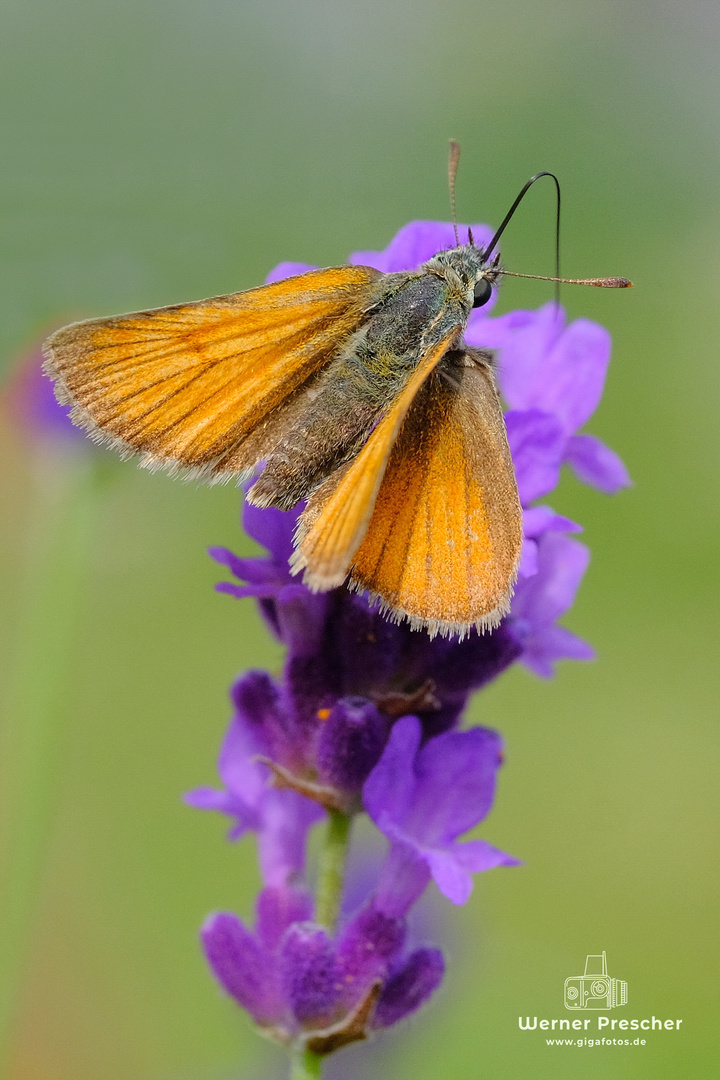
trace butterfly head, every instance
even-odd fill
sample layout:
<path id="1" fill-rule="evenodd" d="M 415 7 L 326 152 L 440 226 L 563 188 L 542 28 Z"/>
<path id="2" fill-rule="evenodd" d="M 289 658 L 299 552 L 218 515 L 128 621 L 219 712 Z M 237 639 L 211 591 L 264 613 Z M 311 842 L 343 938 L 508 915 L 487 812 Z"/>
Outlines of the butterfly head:
<path id="1" fill-rule="evenodd" d="M 444 278 L 453 289 L 460 294 L 468 310 L 485 305 L 491 298 L 493 288 L 501 273 L 498 255 L 487 261 L 483 250 L 471 243 L 440 252 L 424 266 L 424 270 Z"/>

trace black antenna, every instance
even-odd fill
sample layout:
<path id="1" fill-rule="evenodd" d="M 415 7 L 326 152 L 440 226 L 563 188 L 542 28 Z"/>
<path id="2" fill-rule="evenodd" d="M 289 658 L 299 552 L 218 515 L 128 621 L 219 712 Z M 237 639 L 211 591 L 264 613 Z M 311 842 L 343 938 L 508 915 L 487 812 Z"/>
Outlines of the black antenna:
<path id="1" fill-rule="evenodd" d="M 460 153 L 460 147 L 457 141 L 450 139 L 450 148 L 448 172 L 451 210 L 456 246 L 460 246 L 456 214 L 455 193 L 455 181 Z"/>
<path id="2" fill-rule="evenodd" d="M 483 262 L 487 262 L 489 257 L 499 240 L 507 225 L 527 192 L 536 181 L 545 176 L 551 177 L 555 183 L 557 196 L 556 231 L 556 270 L 555 279 L 560 279 L 560 219 L 561 199 L 559 179 L 551 172 L 543 171 L 531 177 L 524 186 L 515 200 L 492 239 L 483 252 L 482 258 Z M 559 290 L 556 290 L 556 299 L 559 299 Z"/>

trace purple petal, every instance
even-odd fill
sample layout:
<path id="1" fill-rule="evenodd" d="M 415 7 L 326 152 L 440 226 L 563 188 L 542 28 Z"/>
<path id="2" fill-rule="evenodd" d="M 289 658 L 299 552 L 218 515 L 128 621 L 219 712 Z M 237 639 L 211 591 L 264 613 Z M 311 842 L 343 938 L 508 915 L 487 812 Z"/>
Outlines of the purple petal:
<path id="1" fill-rule="evenodd" d="M 262 807 L 262 822 L 258 832 L 258 854 L 261 873 L 264 883 L 269 886 L 284 886 L 301 877 L 304 871 L 307 834 L 312 825 L 323 817 L 325 812 L 319 804 L 292 790 L 282 790 L 267 788 Z"/>
<path id="2" fill-rule="evenodd" d="M 427 847 L 444 846 L 483 820 L 492 806 L 497 770 L 501 763 L 501 740 L 497 734 L 487 729 L 474 728 L 467 731 L 446 733 L 428 741 L 418 754 L 415 766 L 416 784 L 411 806 L 400 824 L 419 843 Z"/>
<path id="3" fill-rule="evenodd" d="M 226 812 L 226 808 L 229 802 L 235 802 L 234 797 L 224 790 L 220 790 L 205 786 L 201 786 L 188 792 L 183 795 L 183 800 L 186 804 L 199 809 Z M 245 810 L 245 804 L 238 804 Z"/>
<path id="4" fill-rule="evenodd" d="M 428 635 L 411 630 L 407 623 L 395 626 L 370 606 L 364 597 L 339 590 L 328 595 L 328 612 L 321 652 L 317 656 L 314 667 L 323 666 L 322 682 L 331 699 L 347 694 L 370 697 L 388 690 L 417 688 L 430 678 L 435 684 L 439 708 L 418 711 L 425 738 L 454 726 L 470 692 L 495 678 L 517 658 L 520 650 L 516 639 L 509 629 L 500 627 L 491 634 L 472 634 L 461 642 L 440 638 L 430 639 Z"/>
<path id="5" fill-rule="evenodd" d="M 237 723 L 246 725 L 254 742 L 254 748 L 248 748 L 247 753 L 251 758 L 260 753 L 281 764 L 291 767 L 302 767 L 304 762 L 302 750 L 298 743 L 298 731 L 291 711 L 286 705 L 271 677 L 264 671 L 250 671 L 233 684 L 232 697 L 237 714 Z M 235 790 L 242 791 L 241 782 L 234 782 Z M 229 765 L 235 765 L 237 756 L 227 760 Z M 231 780 L 225 779 L 228 786 Z M 224 760 L 221 765 L 224 769 Z"/>
<path id="6" fill-rule="evenodd" d="M 452 850 L 433 850 L 426 853 L 427 862 L 432 876 L 440 892 L 454 903 L 458 905 L 465 904 L 471 894 L 473 886 L 473 880 L 471 874 L 457 861 Z"/>
<path id="7" fill-rule="evenodd" d="M 543 678 L 552 678 L 554 674 L 554 662 L 565 659 L 588 661 L 595 659 L 595 652 L 589 644 L 561 626 L 549 626 L 530 635 L 525 641 L 521 660 L 533 673 Z"/>
<path id="8" fill-rule="evenodd" d="M 380 829 L 380 820 L 388 820 L 394 823 L 404 821 L 411 809 L 415 791 L 414 765 L 422 734 L 420 722 L 416 717 L 408 716 L 395 723 L 382 756 L 366 782 L 363 791 L 364 807 Z"/>
<path id="9" fill-rule="evenodd" d="M 472 346 L 493 349 L 503 349 L 513 342 L 516 335 L 534 328 L 538 319 L 538 313 L 534 311 L 520 310 L 510 312 L 500 317 L 476 321 L 471 316 L 464 338 Z M 516 407 L 510 396 L 506 393 L 503 379 L 504 367 L 501 353 L 499 360 L 499 368 L 500 382 L 505 396 L 510 404 Z M 508 363 L 515 365 L 515 350 L 512 354 L 508 354 Z M 522 359 L 522 353 L 519 348 L 517 351 Z M 512 380 L 509 385 L 512 389 Z M 482 308 L 477 310 L 482 313 Z"/>
<path id="10" fill-rule="evenodd" d="M 276 599 L 276 615 L 281 639 L 294 656 L 311 656 L 317 651 L 325 628 L 325 615 L 328 604 L 328 594 L 312 593 L 304 586 L 296 581 L 279 590 Z"/>
<path id="11" fill-rule="evenodd" d="M 524 535 L 528 537 L 537 538 L 547 532 L 552 531 L 567 533 L 579 533 L 583 531 L 583 527 L 566 517 L 556 514 L 549 506 L 536 506 L 527 508 L 523 512 L 523 521 Z"/>
<path id="12" fill-rule="evenodd" d="M 285 995 L 296 1018 L 301 1025 L 309 1027 L 322 1027 L 332 1022 L 341 986 L 332 942 L 323 928 L 311 922 L 292 925 L 287 932 L 280 952 L 280 973 Z"/>
<path id="13" fill-rule="evenodd" d="M 538 540 L 539 565 L 536 575 L 519 583 L 512 605 L 511 611 L 513 620 L 522 620 L 531 628 L 548 627 L 571 606 L 589 561 L 589 551 L 583 544 L 559 533 L 547 533 Z"/>
<path id="14" fill-rule="evenodd" d="M 455 844 L 453 848 L 454 857 L 458 864 L 472 873 L 480 873 L 501 866 L 515 866 L 521 864 L 520 860 L 480 839 Z"/>
<path id="15" fill-rule="evenodd" d="M 345 987 L 344 1000 L 349 1003 L 356 1001 L 367 989 L 375 979 L 384 975 L 390 961 L 401 951 L 406 935 L 405 919 L 387 916 L 375 906 L 370 903 L 347 926 L 338 944 L 337 959 L 341 981 Z"/>
<path id="16" fill-rule="evenodd" d="M 210 556 L 221 565 L 228 567 L 235 576 L 243 580 L 247 580 L 244 571 L 244 565 L 245 560 L 241 559 L 228 549 L 221 546 L 212 546 L 207 549 Z M 265 567 L 268 564 L 264 563 Z"/>
<path id="17" fill-rule="evenodd" d="M 427 885 L 427 873 L 423 871 L 422 864 L 429 868 L 440 889 L 457 902 L 464 902 L 473 887 L 468 870 L 473 868 L 472 853 L 482 849 L 471 847 L 466 858 L 458 857 L 459 846 L 452 841 L 485 817 L 492 803 L 496 772 L 500 762 L 500 740 L 495 733 L 479 728 L 464 732 L 449 732 L 428 741 L 418 754 L 420 726 L 416 717 L 406 717 L 396 723 L 383 756 L 365 786 L 365 805 L 378 828 L 391 840 L 391 851 L 381 873 L 376 901 L 380 909 L 390 914 L 404 914 Z"/>
<path id="18" fill-rule="evenodd" d="M 270 951 L 275 951 L 279 946 L 282 936 L 291 924 L 311 919 L 313 905 L 311 896 L 304 889 L 288 886 L 270 886 L 263 889 L 259 894 L 256 906 L 257 917 L 256 934 L 261 943 Z"/>
<path id="19" fill-rule="evenodd" d="M 552 302 L 535 312 L 535 319 L 527 319 L 524 313 L 514 313 L 515 320 L 508 320 L 497 335 L 498 341 L 504 336 L 499 362 L 499 377 L 504 396 L 512 408 L 522 410 L 539 409 L 556 417 L 566 435 L 574 434 L 594 412 L 601 397 L 610 355 L 611 340 L 607 331 L 597 324 L 581 318 L 564 328 L 564 313 Z"/>
<path id="20" fill-rule="evenodd" d="M 518 569 L 518 577 L 523 578 L 534 576 L 538 570 L 538 559 L 537 546 L 536 542 L 526 536 L 523 542 L 520 563 Z"/>
<path id="21" fill-rule="evenodd" d="M 335 696 L 332 675 L 326 655 L 321 649 L 313 655 L 303 656 L 289 656 L 285 664 L 284 677 L 286 710 L 293 720 L 295 750 L 299 766 L 303 769 L 311 767 L 314 749 L 323 711 L 331 707 Z"/>
<path id="22" fill-rule="evenodd" d="M 404 840 L 392 839 L 389 852 L 381 870 L 374 900 L 375 906 L 386 915 L 393 917 L 404 917 L 424 891 L 430 881 L 431 875 L 426 858 L 418 852 L 416 846 Z"/>
<path id="23" fill-rule="evenodd" d="M 513 460 L 521 503 L 525 505 L 531 501 L 548 493 L 557 486 L 565 443 L 565 436 L 557 420 L 549 414 L 536 409 L 524 411 L 509 411 L 505 417 L 509 443 Z"/>
<path id="24" fill-rule="evenodd" d="M 580 428 L 594 412 L 601 398 L 611 351 L 611 337 L 605 328 L 589 320 L 579 319 L 569 325 L 549 354 L 543 368 L 543 374 L 534 389 L 535 406 L 557 415 L 568 436 Z"/>
<path id="25" fill-rule="evenodd" d="M 288 583 L 293 580 L 289 572 L 288 563 L 293 550 L 293 537 L 299 515 L 304 506 L 303 502 L 291 511 L 283 511 L 273 507 L 261 509 L 245 501 L 243 512 L 243 526 L 246 533 L 269 552 L 276 566 L 284 570 L 285 578 Z"/>
<path id="26" fill-rule="evenodd" d="M 360 697 L 348 697 L 342 699 L 335 705 L 321 730 L 316 759 L 321 781 L 352 794 L 357 793 L 380 758 L 386 741 L 388 724 L 371 701 Z"/>
<path id="27" fill-rule="evenodd" d="M 324 646 L 330 669 L 337 672 L 339 693 L 367 696 L 364 689 L 375 690 L 387 687 L 402 666 L 407 637 L 403 627 L 392 624 L 371 608 L 364 597 L 342 591 L 334 594 L 336 602 L 332 605 Z"/>
<path id="28" fill-rule="evenodd" d="M 311 271 L 318 268 L 310 264 L 299 262 L 285 261 L 277 265 L 267 276 L 265 280 L 265 284 L 269 284 Z"/>
<path id="29" fill-rule="evenodd" d="M 565 459 L 580 480 L 608 494 L 614 494 L 622 488 L 631 486 L 632 482 L 624 464 L 617 454 L 594 436 L 585 434 L 571 437 L 568 441 L 565 450 Z"/>
<path id="30" fill-rule="evenodd" d="M 261 1025 L 270 1025 L 282 1016 L 282 1005 L 275 966 L 270 954 L 232 913 L 215 913 L 207 919 L 201 930 L 201 939 L 208 962 L 221 986 Z"/>
<path id="31" fill-rule="evenodd" d="M 488 322 L 483 328 L 487 336 L 485 343 L 488 347 L 499 348 L 498 376 L 504 398 L 512 409 L 523 410 L 538 408 L 544 411 L 552 411 L 543 404 L 543 388 L 547 373 L 549 352 L 562 335 L 564 326 L 564 311 L 552 302 L 535 311 L 516 311 Z"/>
<path id="32" fill-rule="evenodd" d="M 256 586 L 266 586 L 276 590 L 278 583 L 278 573 L 274 565 L 268 559 L 254 559 L 240 558 L 226 548 L 220 547 L 208 547 L 208 553 L 216 562 L 227 567 L 235 577 Z"/>
<path id="33" fill-rule="evenodd" d="M 249 806 L 257 807 L 265 792 L 267 772 L 255 759 L 257 754 L 268 753 L 268 746 L 262 730 L 249 723 L 245 715 L 236 715 L 231 722 L 221 748 L 218 764 L 218 773 L 225 787 Z"/>
<path id="34" fill-rule="evenodd" d="M 236 711 L 241 713 L 251 728 L 259 729 L 276 722 L 279 697 L 279 691 L 272 677 L 263 669 L 251 669 L 239 677 L 231 686 L 230 697 Z"/>
<path id="35" fill-rule="evenodd" d="M 452 844 L 444 850 L 427 850 L 426 856 L 433 878 L 441 893 L 457 905 L 465 904 L 470 897 L 473 887 L 473 879 L 472 874 L 486 871 L 502 865 L 517 865 L 520 861 L 482 840 L 473 840 L 465 842 Z"/>
<path id="36" fill-rule="evenodd" d="M 538 573 L 532 578 L 520 581 L 511 608 L 511 626 L 523 648 L 522 661 L 540 677 L 552 677 L 554 660 L 567 658 L 590 660 L 594 654 L 588 645 L 565 629 L 554 625 L 556 619 L 570 607 L 589 560 L 589 552 L 585 546 L 559 533 L 550 532 L 540 537 Z"/>
<path id="37" fill-rule="evenodd" d="M 207 787 L 201 787 L 184 794 L 183 801 L 194 808 L 219 812 L 236 819 L 236 823 L 229 831 L 228 838 L 233 841 L 238 839 L 249 829 L 258 829 L 260 819 L 257 809 L 249 806 L 234 794 Z"/>
<path id="38" fill-rule="evenodd" d="M 517 658 L 516 645 L 512 634 L 502 625 L 491 633 L 470 635 L 461 642 L 451 639 L 434 638 L 431 642 L 427 635 L 411 631 L 411 639 L 417 660 L 423 662 L 415 677 L 430 677 L 436 685 L 436 692 L 440 700 L 459 707 L 454 714 L 450 708 L 440 708 L 437 720 L 432 713 L 422 715 L 423 731 L 426 737 L 441 733 L 457 721 L 460 709 L 464 707 L 469 692 L 479 688 L 495 678 Z"/>
<path id="39" fill-rule="evenodd" d="M 393 272 L 412 271 L 441 251 L 457 247 L 452 223 L 447 222 L 416 220 L 402 227 L 383 251 L 359 251 L 352 254 L 349 259 L 350 265 L 364 265 L 373 267 L 386 273 Z M 476 246 L 481 247 L 489 242 L 492 237 L 492 231 L 488 225 L 476 224 L 471 226 Z M 461 244 L 466 242 L 468 226 L 459 224 L 458 228 Z"/>
<path id="40" fill-rule="evenodd" d="M 220 582 L 215 585 L 215 591 L 221 594 L 228 595 L 238 599 L 251 598 L 259 600 L 275 597 L 278 588 L 274 585 L 237 585 L 227 582 Z"/>
<path id="41" fill-rule="evenodd" d="M 442 953 L 436 949 L 419 949 L 411 954 L 403 966 L 392 978 L 387 981 L 379 998 L 373 1019 L 373 1027 L 381 1028 L 392 1026 L 417 1009 L 439 986 L 442 981 L 445 968 Z"/>

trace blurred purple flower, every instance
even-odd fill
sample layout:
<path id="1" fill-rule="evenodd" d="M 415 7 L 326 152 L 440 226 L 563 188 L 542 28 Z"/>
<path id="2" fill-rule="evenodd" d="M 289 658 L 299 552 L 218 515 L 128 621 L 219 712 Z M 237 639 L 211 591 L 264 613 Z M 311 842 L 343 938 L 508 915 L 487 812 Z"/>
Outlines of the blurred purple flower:
<path id="1" fill-rule="evenodd" d="M 418 1008 L 440 984 L 445 967 L 439 950 L 422 948 L 407 955 L 404 950 L 406 930 L 404 919 L 390 917 L 368 903 L 334 938 L 321 926 L 311 921 L 312 907 L 308 894 L 293 888 L 265 888 L 259 897 L 255 932 L 249 931 L 233 913 L 211 914 L 200 933 L 207 959 L 219 983 L 252 1017 L 259 1026 L 276 1039 L 288 1045 L 301 1038 L 318 1054 L 325 1054 L 351 1042 L 366 1038 L 371 1030 L 393 1025 Z"/>
<path id="2" fill-rule="evenodd" d="M 56 399 L 52 382 L 43 372 L 44 359 L 39 346 L 30 350 L 20 359 L 3 388 L 2 395 L 13 422 L 25 437 L 35 440 L 40 439 L 58 440 L 74 446 L 91 449 L 93 445 L 84 433 L 72 423 L 69 417 L 69 407 L 61 405 Z"/>

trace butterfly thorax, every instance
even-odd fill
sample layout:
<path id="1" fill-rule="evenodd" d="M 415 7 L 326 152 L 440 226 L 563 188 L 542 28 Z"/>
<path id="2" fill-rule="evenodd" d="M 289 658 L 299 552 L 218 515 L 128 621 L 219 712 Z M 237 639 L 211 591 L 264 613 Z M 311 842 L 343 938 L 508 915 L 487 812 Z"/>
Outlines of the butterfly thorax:
<path id="1" fill-rule="evenodd" d="M 333 471 L 354 458 L 380 419 L 410 379 L 422 357 L 449 336 L 459 342 L 473 303 L 473 287 L 484 272 L 477 248 L 464 248 L 442 253 L 415 273 L 385 275 L 379 280 L 376 295 L 366 321 L 313 383 L 306 408 L 273 448 L 262 475 L 252 489 L 251 500 L 259 505 L 273 505 L 287 509 L 312 493 Z"/>

